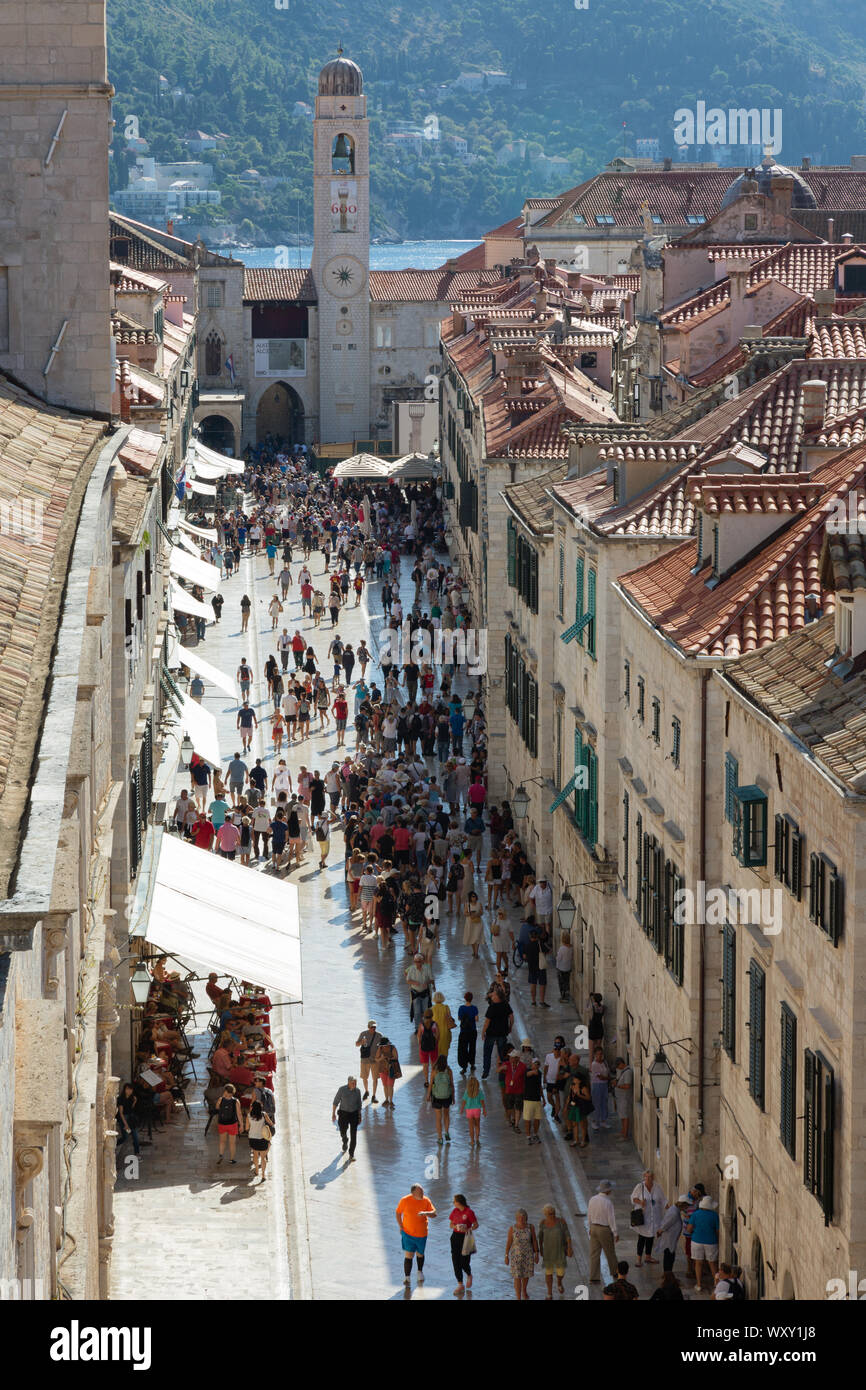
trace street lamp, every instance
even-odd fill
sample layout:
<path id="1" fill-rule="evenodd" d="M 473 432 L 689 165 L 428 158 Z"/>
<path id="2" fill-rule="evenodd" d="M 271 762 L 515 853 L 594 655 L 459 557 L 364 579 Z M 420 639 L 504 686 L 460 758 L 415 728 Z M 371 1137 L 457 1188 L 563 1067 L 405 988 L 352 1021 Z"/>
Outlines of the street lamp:
<path id="1" fill-rule="evenodd" d="M 182 764 L 185 768 L 189 767 L 194 748 L 188 733 L 185 733 L 180 747 Z"/>
<path id="2" fill-rule="evenodd" d="M 656 1099 L 665 1099 L 669 1092 L 673 1076 L 673 1070 L 661 1046 L 657 1052 L 648 1072 L 652 1093 Z"/>
<path id="3" fill-rule="evenodd" d="M 523 784 L 521 784 L 511 799 L 511 808 L 514 819 L 518 821 L 524 820 L 527 816 L 530 798 Z"/>
<path id="4" fill-rule="evenodd" d="M 142 1006 L 146 1005 L 149 997 L 152 981 L 150 976 L 143 964 L 141 963 L 131 977 L 130 982 L 135 1003 Z"/>
<path id="5" fill-rule="evenodd" d="M 576 905 L 568 889 L 566 888 L 557 907 L 557 911 L 560 928 L 563 930 L 570 930 L 573 924 L 576 913 Z"/>

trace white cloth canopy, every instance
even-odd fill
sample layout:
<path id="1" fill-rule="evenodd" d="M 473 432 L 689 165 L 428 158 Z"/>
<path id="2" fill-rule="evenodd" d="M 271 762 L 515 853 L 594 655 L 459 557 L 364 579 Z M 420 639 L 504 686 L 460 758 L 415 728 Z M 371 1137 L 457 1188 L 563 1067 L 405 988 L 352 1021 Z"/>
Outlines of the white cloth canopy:
<path id="1" fill-rule="evenodd" d="M 213 485 L 202 482 L 195 478 L 187 480 L 186 486 L 193 492 L 206 496 L 216 497 L 216 489 Z"/>
<path id="2" fill-rule="evenodd" d="M 169 568 L 171 573 L 180 576 L 189 582 L 214 591 L 219 589 L 221 581 L 220 570 L 215 566 L 189 554 L 179 546 L 173 546 L 169 556 Z"/>
<path id="3" fill-rule="evenodd" d="M 183 665 L 201 676 L 236 701 L 239 697 L 236 680 L 218 669 L 202 657 L 195 648 L 187 648 L 175 640 L 168 662 L 170 669 Z"/>
<path id="4" fill-rule="evenodd" d="M 200 545 L 191 537 L 180 531 L 176 538 L 176 544 L 183 547 L 188 553 L 200 560 Z"/>
<path id="5" fill-rule="evenodd" d="M 390 465 L 386 462 L 366 453 L 360 453 L 347 458 L 336 465 L 333 475 L 335 479 L 351 479 L 366 478 L 374 480 L 387 481 L 390 475 L 389 471 Z"/>
<path id="6" fill-rule="evenodd" d="M 437 469 L 430 461 L 429 456 L 418 453 L 413 453 L 403 456 L 390 465 L 389 476 L 398 479 L 434 479 L 437 475 Z"/>
<path id="7" fill-rule="evenodd" d="M 212 607 L 195 598 L 185 590 L 174 580 L 170 578 L 169 589 L 169 601 L 173 609 L 196 617 L 200 617 L 211 623 L 215 621 L 215 615 Z"/>
<path id="8" fill-rule="evenodd" d="M 245 470 L 245 465 L 243 461 L 222 454 L 209 448 L 196 439 L 191 444 L 191 451 L 202 461 L 207 464 L 218 465 L 226 472 L 237 474 L 243 474 Z"/>
<path id="9" fill-rule="evenodd" d="M 214 544 L 218 544 L 218 535 L 216 529 L 198 527 L 178 517 L 173 523 L 170 514 L 169 521 L 169 528 L 175 525 L 182 530 L 199 539 Z"/>
<path id="10" fill-rule="evenodd" d="M 178 717 L 182 729 L 189 736 L 195 752 L 213 767 L 221 768 L 221 762 L 216 719 L 197 702 L 181 692 L 182 708 Z"/>
<path id="11" fill-rule="evenodd" d="M 211 463 L 202 459 L 196 454 L 191 452 L 188 459 L 188 464 L 193 476 L 212 481 L 227 476 L 228 470 L 220 465 Z"/>
<path id="12" fill-rule="evenodd" d="M 284 995 L 294 1003 L 302 1000 L 300 929 L 297 889 L 291 884 L 207 852 L 167 833 L 162 839 L 145 939 L 182 960 L 243 979 Z"/>

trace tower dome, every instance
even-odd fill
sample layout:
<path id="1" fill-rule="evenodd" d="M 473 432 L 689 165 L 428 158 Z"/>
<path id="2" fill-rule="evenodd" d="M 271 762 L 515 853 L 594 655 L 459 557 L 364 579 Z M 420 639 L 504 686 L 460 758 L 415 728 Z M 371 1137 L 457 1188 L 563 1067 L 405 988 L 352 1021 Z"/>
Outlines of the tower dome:
<path id="1" fill-rule="evenodd" d="M 745 171 L 730 184 L 722 199 L 721 208 L 725 208 L 742 195 L 748 193 L 759 193 L 771 197 L 774 180 L 784 178 L 793 180 L 792 208 L 815 208 L 817 204 L 814 192 L 799 172 L 777 163 L 769 149 L 758 168 Z"/>
<path id="2" fill-rule="evenodd" d="M 363 79 L 361 69 L 355 62 L 342 56 L 342 48 L 339 48 L 337 57 L 326 64 L 319 74 L 318 91 L 319 96 L 360 96 L 363 91 Z"/>

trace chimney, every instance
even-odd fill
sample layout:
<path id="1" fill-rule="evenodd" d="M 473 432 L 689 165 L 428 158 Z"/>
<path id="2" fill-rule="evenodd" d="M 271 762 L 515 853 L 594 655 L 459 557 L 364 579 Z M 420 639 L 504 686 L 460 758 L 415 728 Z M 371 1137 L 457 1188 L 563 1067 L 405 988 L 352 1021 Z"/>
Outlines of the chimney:
<path id="1" fill-rule="evenodd" d="M 465 315 L 455 312 L 452 316 L 456 336 L 461 336 L 466 333 L 467 325 L 467 321 Z"/>
<path id="2" fill-rule="evenodd" d="M 801 171 L 809 171 L 811 167 L 811 158 L 808 156 L 803 156 L 801 162 Z"/>
<path id="3" fill-rule="evenodd" d="M 853 244 L 854 238 L 852 232 L 845 232 L 841 238 L 841 242 L 845 245 L 849 246 Z"/>
<path id="4" fill-rule="evenodd" d="M 518 265 L 518 274 L 519 284 L 521 289 L 527 288 L 534 284 L 536 279 L 534 266 L 529 264 L 524 263 Z"/>
<path id="5" fill-rule="evenodd" d="M 866 171 L 866 155 L 855 155 L 851 157 L 851 169 L 858 172 L 862 172 Z"/>
<path id="6" fill-rule="evenodd" d="M 672 157 L 664 157 L 663 162 L 663 171 L 667 172 L 672 170 Z"/>
<path id="7" fill-rule="evenodd" d="M 835 303 L 835 290 L 831 288 L 821 288 L 813 291 L 813 298 L 818 309 L 823 309 L 826 317 L 827 312 L 832 313 Z"/>
<path id="8" fill-rule="evenodd" d="M 120 365 L 120 416 L 122 421 L 127 423 L 131 422 L 131 396 L 132 390 L 128 360 L 122 359 Z"/>
<path id="9" fill-rule="evenodd" d="M 763 339 L 763 327 L 760 325 L 746 325 L 743 329 L 740 336 L 741 340 L 749 342 L 760 341 Z"/>
<path id="10" fill-rule="evenodd" d="M 445 270 L 449 273 L 455 273 L 457 270 L 457 263 L 455 258 L 449 258 L 445 264 Z"/>
<path id="11" fill-rule="evenodd" d="M 166 223 L 166 231 L 168 235 L 173 235 L 173 219 L 168 219 Z"/>
<path id="12" fill-rule="evenodd" d="M 826 238 L 827 242 L 832 244 L 833 242 L 835 230 L 835 218 L 828 218 L 826 225 Z"/>
<path id="13" fill-rule="evenodd" d="M 772 178 L 771 185 L 771 195 L 773 207 L 773 211 L 782 217 L 787 217 L 791 211 L 793 198 L 794 182 L 791 176 Z"/>
<path id="14" fill-rule="evenodd" d="M 751 306 L 746 303 L 746 296 L 751 265 L 748 261 L 730 259 L 727 263 L 726 268 L 730 285 L 730 331 L 729 342 L 732 347 L 739 340 L 746 325 Z"/>
<path id="15" fill-rule="evenodd" d="M 617 310 L 617 301 L 616 297 L 605 297 L 602 302 L 603 312 L 608 313 L 615 313 Z"/>
<path id="16" fill-rule="evenodd" d="M 812 379 L 803 383 L 802 387 L 803 405 L 803 434 L 807 435 L 815 432 L 823 426 L 825 417 L 827 390 L 827 382 L 820 379 Z"/>
<path id="17" fill-rule="evenodd" d="M 545 288 L 539 287 L 535 296 L 536 314 L 539 318 L 547 314 L 547 292 Z"/>

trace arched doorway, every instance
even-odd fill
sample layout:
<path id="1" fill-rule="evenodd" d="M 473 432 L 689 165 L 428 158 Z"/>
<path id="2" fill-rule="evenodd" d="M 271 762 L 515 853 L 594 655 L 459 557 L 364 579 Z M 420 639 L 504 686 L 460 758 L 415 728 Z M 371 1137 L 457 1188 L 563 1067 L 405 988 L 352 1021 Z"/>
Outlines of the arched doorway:
<path id="1" fill-rule="evenodd" d="M 225 416 L 214 414 L 206 417 L 198 423 L 198 428 L 200 441 L 205 446 L 223 454 L 227 449 L 234 455 L 236 442 L 234 426 Z"/>
<path id="2" fill-rule="evenodd" d="M 285 382 L 278 381 L 268 385 L 259 400 L 256 415 L 256 443 L 261 442 L 268 435 L 275 436 L 288 445 L 305 442 L 303 402 L 297 392 Z"/>

